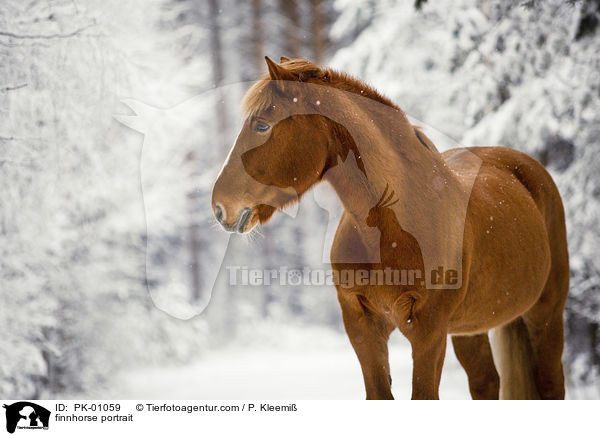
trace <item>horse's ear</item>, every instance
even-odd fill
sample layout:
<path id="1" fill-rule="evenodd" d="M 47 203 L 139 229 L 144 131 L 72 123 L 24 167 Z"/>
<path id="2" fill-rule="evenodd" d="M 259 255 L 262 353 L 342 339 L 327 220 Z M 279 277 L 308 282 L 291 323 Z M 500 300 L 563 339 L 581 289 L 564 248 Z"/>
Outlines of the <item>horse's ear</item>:
<path id="1" fill-rule="evenodd" d="M 269 57 L 265 56 L 265 59 L 268 67 L 269 75 L 272 80 L 288 80 L 292 81 L 293 80 L 297 81 L 298 77 L 285 68 L 279 65 L 272 61 Z"/>
<path id="2" fill-rule="evenodd" d="M 280 63 L 287 62 L 291 60 L 291 59 L 285 56 L 281 56 L 280 59 Z"/>

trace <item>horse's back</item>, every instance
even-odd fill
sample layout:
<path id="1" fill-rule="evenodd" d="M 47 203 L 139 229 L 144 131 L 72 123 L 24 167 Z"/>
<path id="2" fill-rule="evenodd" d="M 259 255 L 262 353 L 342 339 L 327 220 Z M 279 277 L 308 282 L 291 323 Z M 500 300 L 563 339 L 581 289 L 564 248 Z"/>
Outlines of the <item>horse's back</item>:
<path id="1" fill-rule="evenodd" d="M 505 147 L 470 147 L 449 150 L 443 154 L 445 159 L 450 161 L 463 159 L 461 155 L 468 152 L 479 158 L 482 167 L 494 167 L 508 175 L 510 174 L 517 178 L 522 185 L 526 188 L 541 214 L 544 216 L 548 230 L 558 231 L 561 237 L 566 240 L 566 236 L 564 210 L 560 194 L 551 176 L 539 162 L 530 156 L 517 150 Z"/>
<path id="2" fill-rule="evenodd" d="M 474 154 L 482 160 L 483 165 L 489 165 L 512 174 L 527 188 L 541 213 L 545 216 L 551 215 L 564 222 L 564 212 L 562 202 L 557 188 L 552 178 L 543 165 L 529 155 L 514 149 L 503 147 L 472 147 L 465 149 Z"/>
<path id="3" fill-rule="evenodd" d="M 551 176 L 541 163 L 525 153 L 507 147 L 473 147 L 467 149 L 481 159 L 485 165 L 490 165 L 513 174 L 529 192 L 537 207 L 544 218 L 552 252 L 555 258 L 559 256 L 566 259 L 568 258 L 564 207 L 557 187 Z"/>

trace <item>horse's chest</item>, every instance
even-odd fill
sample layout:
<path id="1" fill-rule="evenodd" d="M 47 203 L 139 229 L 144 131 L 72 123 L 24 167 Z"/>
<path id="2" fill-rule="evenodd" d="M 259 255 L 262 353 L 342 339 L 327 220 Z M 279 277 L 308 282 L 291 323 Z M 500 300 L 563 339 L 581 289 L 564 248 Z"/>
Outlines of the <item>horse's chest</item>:
<path id="1" fill-rule="evenodd" d="M 331 254 L 333 268 L 336 272 L 338 280 L 337 285 L 338 291 L 346 295 L 352 295 L 359 297 L 368 310 L 382 314 L 393 320 L 399 316 L 403 319 L 409 317 L 412 298 L 412 292 L 421 287 L 424 275 L 422 256 L 418 245 L 412 236 L 401 229 L 396 229 L 388 233 L 382 234 L 375 247 L 378 253 L 373 253 L 353 222 L 345 215 L 340 222 L 332 247 Z M 379 258 L 381 262 L 373 263 L 336 263 L 334 259 L 370 259 Z"/>
<path id="2" fill-rule="evenodd" d="M 374 313 L 395 325 L 401 325 L 411 318 L 414 303 L 419 293 L 413 287 L 393 286 L 376 284 L 378 285 L 370 285 L 342 286 L 338 287 L 338 292 L 342 294 L 345 299 L 349 297 L 357 299 L 367 312 Z"/>

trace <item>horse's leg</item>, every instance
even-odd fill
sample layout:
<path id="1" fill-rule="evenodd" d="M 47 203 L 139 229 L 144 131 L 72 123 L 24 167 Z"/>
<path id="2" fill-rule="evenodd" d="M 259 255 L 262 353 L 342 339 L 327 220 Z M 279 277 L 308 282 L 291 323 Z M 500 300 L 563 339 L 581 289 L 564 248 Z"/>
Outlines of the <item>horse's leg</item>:
<path id="1" fill-rule="evenodd" d="M 564 338 L 563 321 L 563 311 L 561 307 L 550 312 L 541 300 L 522 316 L 528 331 L 534 357 L 534 377 L 536 386 L 541 399 L 564 399 L 565 394 L 563 368 L 561 359 L 562 355 Z"/>
<path id="2" fill-rule="evenodd" d="M 387 343 L 394 326 L 376 312 L 369 310 L 359 296 L 353 295 L 346 295 L 341 292 L 338 294 L 341 307 L 345 329 L 359 360 L 363 374 L 367 399 L 393 399 L 391 391 L 391 378 L 390 374 Z"/>
<path id="3" fill-rule="evenodd" d="M 432 301 L 427 301 L 428 294 L 423 295 L 415 292 L 408 291 L 401 294 L 396 301 L 394 310 L 397 324 L 401 332 L 411 342 L 413 365 L 412 388 L 412 399 L 439 399 L 439 387 L 446 347 L 447 337 L 447 328 L 449 315 L 447 311 L 453 307 L 453 294 L 449 293 L 443 294 L 434 294 Z M 440 296 L 444 298 L 434 298 Z"/>
<path id="4" fill-rule="evenodd" d="M 499 376 L 493 360 L 488 334 L 486 333 L 470 336 L 452 336 L 452 340 L 455 353 L 460 363 L 467 373 L 469 384 L 469 388 L 472 398 L 475 400 L 482 399 L 495 400 L 499 399 Z"/>
<path id="5" fill-rule="evenodd" d="M 561 360 L 564 342 L 563 312 L 569 288 L 569 279 L 570 273 L 568 259 L 564 221 L 559 220 L 549 225 L 550 244 L 552 255 L 552 265 L 545 286 L 539 299 L 529 311 L 522 315 L 524 321 L 528 331 L 534 357 L 534 379 L 539 394 L 542 399 L 564 399 L 565 393 L 563 368 Z"/>
<path id="6" fill-rule="evenodd" d="M 445 353 L 447 336 L 445 332 L 432 331 L 422 334 L 405 335 L 411 343 L 412 348 L 413 366 L 412 389 L 412 399 L 439 399 L 439 386 Z"/>

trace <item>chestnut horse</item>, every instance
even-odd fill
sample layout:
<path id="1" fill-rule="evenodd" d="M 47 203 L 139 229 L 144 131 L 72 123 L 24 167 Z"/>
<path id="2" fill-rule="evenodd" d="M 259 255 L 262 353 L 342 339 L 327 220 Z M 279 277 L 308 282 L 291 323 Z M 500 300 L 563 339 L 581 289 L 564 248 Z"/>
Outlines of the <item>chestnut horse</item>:
<path id="1" fill-rule="evenodd" d="M 392 331 L 397 327 L 411 343 L 413 360 L 412 399 L 437 399 L 448 334 L 452 338 L 455 353 L 467 374 L 473 399 L 523 398 L 562 399 L 565 393 L 561 358 L 563 347 L 563 311 L 568 290 L 569 270 L 564 213 L 561 197 L 550 175 L 537 161 L 518 151 L 502 147 L 458 148 L 441 153 L 395 104 L 365 84 L 349 76 L 305 61 L 282 58 L 279 65 L 267 58 L 268 74 L 250 89 L 242 102 L 247 118 L 215 184 L 211 203 L 216 217 L 226 230 L 242 233 L 268 221 L 275 211 L 297 200 L 314 185 L 324 179 L 333 186 L 344 208 L 330 254 L 333 272 L 393 269 L 417 271 L 412 282 L 335 282 L 346 331 L 361 364 L 368 399 L 392 399 L 387 342 Z M 438 286 L 430 277 L 441 268 L 450 273 L 445 287 Z M 487 333 L 494 329 L 494 355 Z"/>

